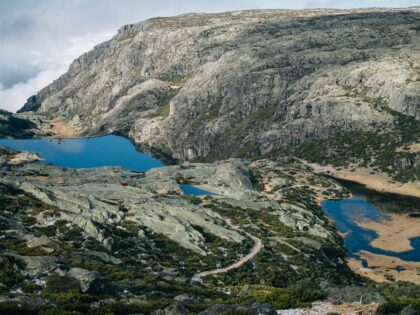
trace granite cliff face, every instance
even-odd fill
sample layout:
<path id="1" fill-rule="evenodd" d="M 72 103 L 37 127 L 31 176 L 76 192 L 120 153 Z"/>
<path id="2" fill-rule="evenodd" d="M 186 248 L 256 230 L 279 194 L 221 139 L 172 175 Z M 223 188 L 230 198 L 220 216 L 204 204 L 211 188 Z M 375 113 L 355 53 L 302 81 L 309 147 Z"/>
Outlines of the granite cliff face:
<path id="1" fill-rule="evenodd" d="M 75 60 L 65 74 L 31 98 L 21 111 L 33 111 L 50 119 L 61 118 L 85 135 L 94 135 L 118 131 L 128 135 L 136 142 L 158 148 L 180 159 L 217 159 L 229 157 L 263 155 L 286 146 L 300 144 L 309 139 L 321 139 L 355 130 L 372 131 L 394 129 L 394 112 L 420 119 L 419 101 L 420 95 L 420 8 L 411 9 L 325 10 L 288 11 L 282 10 L 248 11 L 217 14 L 189 14 L 168 18 L 155 18 L 136 24 L 122 27 L 116 36 Z"/>

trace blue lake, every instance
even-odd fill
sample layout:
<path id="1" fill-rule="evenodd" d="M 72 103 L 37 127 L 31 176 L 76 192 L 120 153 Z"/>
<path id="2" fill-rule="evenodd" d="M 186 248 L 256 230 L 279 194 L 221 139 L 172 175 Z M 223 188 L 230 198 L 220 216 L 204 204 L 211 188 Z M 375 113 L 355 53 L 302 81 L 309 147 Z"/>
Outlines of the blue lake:
<path id="1" fill-rule="evenodd" d="M 192 186 L 188 184 L 181 184 L 181 188 L 186 195 L 199 196 L 209 196 L 214 195 L 214 194 L 205 190 Z"/>
<path id="2" fill-rule="evenodd" d="M 349 256 L 358 258 L 358 252 L 363 250 L 378 254 L 396 257 L 406 261 L 420 261 L 420 237 L 412 238 L 410 243 L 414 249 L 406 252 L 395 252 L 383 250 L 370 245 L 371 241 L 378 237 L 375 231 L 360 227 L 356 222 L 363 220 L 379 221 L 388 219 L 387 215 L 377 207 L 370 203 L 364 196 L 357 192 L 356 196 L 350 199 L 336 200 L 326 200 L 321 203 L 322 207 L 328 216 L 334 220 L 339 231 L 345 234 L 344 240 Z"/>
<path id="3" fill-rule="evenodd" d="M 14 149 L 35 152 L 41 155 L 45 159 L 40 163 L 50 163 L 59 166 L 71 168 L 88 168 L 106 166 L 119 166 L 136 171 L 146 171 L 152 168 L 164 166 L 162 162 L 138 151 L 128 139 L 114 135 L 108 135 L 108 136 L 89 138 L 55 139 L 30 139 L 26 140 L 0 139 L 0 144 Z"/>
<path id="4" fill-rule="evenodd" d="M 134 146 L 129 140 L 123 137 L 114 135 L 108 135 L 103 137 L 83 138 L 53 139 L 54 138 L 20 140 L 10 139 L 0 139 L 0 144 L 16 150 L 28 151 L 40 154 L 45 159 L 39 162 L 46 164 L 50 163 L 58 166 L 72 168 L 88 168 L 108 166 L 119 166 L 130 170 L 143 172 L 152 168 L 165 166 L 161 161 L 139 151 Z M 184 183 L 181 187 L 185 194 L 198 196 L 211 195 L 211 193 Z"/>

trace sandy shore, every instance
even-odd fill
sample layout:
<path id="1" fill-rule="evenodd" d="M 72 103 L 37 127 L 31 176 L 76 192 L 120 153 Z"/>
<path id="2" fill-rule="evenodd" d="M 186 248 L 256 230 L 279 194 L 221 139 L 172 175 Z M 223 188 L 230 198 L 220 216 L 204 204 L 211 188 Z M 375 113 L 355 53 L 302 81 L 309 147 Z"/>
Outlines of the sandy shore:
<path id="1" fill-rule="evenodd" d="M 352 172 L 345 170 L 335 170 L 331 172 L 331 175 L 341 179 L 353 181 L 364 185 L 368 188 L 381 192 L 386 192 L 417 197 L 420 197 L 420 183 L 401 183 L 393 181 L 388 175 L 381 173 L 370 174 L 371 170 L 363 168 L 359 168 Z"/>
<path id="2" fill-rule="evenodd" d="M 416 152 L 420 152 L 420 143 L 414 143 L 408 146 L 402 147 L 397 149 L 396 152 L 408 152 L 412 153 Z"/>
<path id="3" fill-rule="evenodd" d="M 44 176 L 38 175 L 40 176 L 25 176 L 25 179 L 29 180 L 33 180 L 45 182 L 49 182 L 47 181 L 54 182 L 60 184 L 64 184 L 65 182 L 64 177 L 62 176 Z"/>
<path id="4" fill-rule="evenodd" d="M 420 285 L 420 262 L 412 262 L 404 261 L 398 258 L 394 257 L 375 254 L 367 251 L 360 251 L 360 257 L 368 262 L 368 268 L 364 268 L 362 265 L 361 260 L 352 258 L 347 262 L 349 266 L 354 272 L 378 282 L 382 282 L 387 281 L 387 277 L 391 277 L 397 281 L 406 281 L 413 282 Z M 398 271 L 394 269 L 401 266 L 404 270 Z"/>
<path id="5" fill-rule="evenodd" d="M 381 192 L 385 192 L 417 197 L 420 197 L 420 182 L 401 183 L 394 180 L 386 174 L 376 172 L 372 174 L 373 170 L 366 168 L 357 168 L 352 171 L 346 169 L 342 170 L 338 170 L 330 165 L 320 165 L 316 163 L 309 163 L 302 160 L 303 163 L 309 166 L 317 173 L 324 173 L 329 174 L 336 178 L 353 181 L 366 186 L 368 188 Z"/>
<path id="6" fill-rule="evenodd" d="M 38 154 L 29 152 L 20 152 L 16 154 L 8 161 L 8 164 L 13 165 L 18 165 L 25 162 L 33 162 L 38 161 L 42 159 Z"/>
<path id="7" fill-rule="evenodd" d="M 53 132 L 55 136 L 60 137 L 74 137 L 78 135 L 78 132 L 72 127 L 67 124 L 63 121 L 59 119 L 55 119 L 47 122 L 51 125 L 51 129 L 47 130 Z"/>
<path id="8" fill-rule="evenodd" d="M 391 214 L 387 214 L 390 218 L 390 220 L 373 221 L 364 220 L 356 223 L 361 227 L 373 230 L 378 234 L 378 237 L 370 243 L 374 247 L 395 252 L 402 252 L 412 250 L 413 248 L 410 243 L 410 239 L 416 237 L 420 236 L 420 218 L 410 218 L 405 215 Z"/>

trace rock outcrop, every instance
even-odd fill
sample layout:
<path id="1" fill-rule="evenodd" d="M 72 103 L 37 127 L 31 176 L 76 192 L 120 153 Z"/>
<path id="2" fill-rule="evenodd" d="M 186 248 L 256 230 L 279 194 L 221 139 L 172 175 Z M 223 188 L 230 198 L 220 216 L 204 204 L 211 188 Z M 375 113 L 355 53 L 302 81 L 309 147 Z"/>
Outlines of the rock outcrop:
<path id="1" fill-rule="evenodd" d="M 24 118 L 1 109 L 0 110 L 0 138 L 31 138 L 37 136 L 43 136 L 47 134 L 39 130 L 37 124 L 33 120 L 37 119 L 30 114 L 31 119 L 26 119 Z"/>

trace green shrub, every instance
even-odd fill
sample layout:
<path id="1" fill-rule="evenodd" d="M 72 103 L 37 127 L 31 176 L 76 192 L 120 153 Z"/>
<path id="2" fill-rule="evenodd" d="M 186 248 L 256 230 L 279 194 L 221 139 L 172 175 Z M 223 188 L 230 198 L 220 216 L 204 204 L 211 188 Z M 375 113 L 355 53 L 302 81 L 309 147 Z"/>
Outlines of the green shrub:
<path id="1" fill-rule="evenodd" d="M 34 283 L 27 281 L 28 282 L 24 282 L 21 287 L 22 291 L 26 293 L 34 293 L 42 289 L 42 287 Z"/>
<path id="2" fill-rule="evenodd" d="M 3 286 L 0 286 L 0 292 L 7 292 L 9 288 L 21 283 L 24 281 L 24 278 L 20 271 L 24 267 L 22 263 L 17 259 L 13 257 L 2 257 L 0 260 L 0 284 Z"/>
<path id="3" fill-rule="evenodd" d="M 52 275 L 47 278 L 46 285 L 45 289 L 44 289 L 43 293 L 60 293 L 72 291 L 70 292 L 76 292 L 80 291 L 80 286 L 79 281 L 71 277 L 67 276 L 64 276 Z"/>
<path id="4" fill-rule="evenodd" d="M 33 311 L 26 309 L 25 310 L 22 306 L 15 302 L 0 302 L 0 314 L 3 315 L 32 315 L 33 313 Z"/>
<path id="5" fill-rule="evenodd" d="M 404 304 L 397 302 L 389 301 L 391 302 L 387 302 L 380 304 L 377 310 L 377 314 L 398 314 L 403 309 L 404 305 Z"/>

